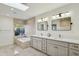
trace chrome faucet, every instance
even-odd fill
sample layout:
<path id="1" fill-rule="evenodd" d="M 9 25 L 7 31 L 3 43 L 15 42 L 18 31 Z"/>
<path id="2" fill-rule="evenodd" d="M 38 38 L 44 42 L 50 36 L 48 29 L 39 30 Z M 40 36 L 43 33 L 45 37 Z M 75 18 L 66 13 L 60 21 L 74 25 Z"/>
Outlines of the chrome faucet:
<path id="1" fill-rule="evenodd" d="M 41 33 L 41 36 L 43 36 L 43 33 Z"/>
<path id="2" fill-rule="evenodd" d="M 46 35 L 49 37 L 52 35 L 49 33 Z"/>
<path id="3" fill-rule="evenodd" d="M 59 34 L 59 38 L 61 38 L 61 34 Z"/>

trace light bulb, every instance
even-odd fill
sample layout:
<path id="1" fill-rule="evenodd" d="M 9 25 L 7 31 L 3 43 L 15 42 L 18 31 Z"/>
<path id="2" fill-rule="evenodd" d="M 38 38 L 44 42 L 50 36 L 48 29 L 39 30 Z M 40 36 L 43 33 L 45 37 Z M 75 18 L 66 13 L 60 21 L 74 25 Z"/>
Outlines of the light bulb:
<path id="1" fill-rule="evenodd" d="M 53 19 L 56 19 L 56 16 L 52 16 Z"/>
<path id="2" fill-rule="evenodd" d="M 44 18 L 44 21 L 47 21 L 48 19 L 48 17 Z"/>

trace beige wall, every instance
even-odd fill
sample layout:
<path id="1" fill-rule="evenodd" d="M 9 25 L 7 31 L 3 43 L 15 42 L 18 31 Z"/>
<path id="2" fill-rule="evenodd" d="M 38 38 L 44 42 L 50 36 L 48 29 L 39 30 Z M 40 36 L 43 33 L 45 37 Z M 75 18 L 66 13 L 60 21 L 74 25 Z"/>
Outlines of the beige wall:
<path id="1" fill-rule="evenodd" d="M 28 36 L 34 35 L 36 31 L 35 24 L 35 17 L 28 19 L 25 21 L 23 22 L 25 22 L 26 34 Z"/>
<path id="2" fill-rule="evenodd" d="M 67 5 L 66 5 L 62 7 L 56 9 L 48 12 L 40 15 L 36 17 L 36 34 L 39 35 L 41 34 L 39 33 L 44 33 L 42 34 L 46 36 L 48 34 L 46 33 L 51 33 L 52 37 L 58 37 L 59 34 L 63 35 L 62 36 L 62 38 L 66 38 L 75 39 L 79 39 L 79 4 L 69 4 Z M 71 20 L 73 24 L 72 23 L 72 27 L 71 31 L 52 31 L 51 29 L 51 23 L 52 17 L 50 16 L 55 15 L 59 13 L 67 12 L 67 11 L 71 12 Z M 38 31 L 37 28 L 37 20 L 43 17 L 48 17 L 49 18 L 48 23 L 48 25 L 50 25 L 48 28 L 48 31 Z"/>
<path id="3" fill-rule="evenodd" d="M 24 25 L 24 21 L 19 19 L 14 19 L 14 26 L 16 27 L 23 26 Z"/>

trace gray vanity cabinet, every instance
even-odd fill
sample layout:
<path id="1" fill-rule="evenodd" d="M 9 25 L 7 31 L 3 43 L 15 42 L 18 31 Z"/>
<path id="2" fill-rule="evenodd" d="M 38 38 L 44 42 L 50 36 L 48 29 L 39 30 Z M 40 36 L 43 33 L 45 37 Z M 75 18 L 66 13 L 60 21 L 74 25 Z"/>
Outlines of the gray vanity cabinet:
<path id="1" fill-rule="evenodd" d="M 35 37 L 31 37 L 31 45 L 32 47 L 37 49 L 45 53 L 46 53 L 46 39 Z"/>
<path id="2" fill-rule="evenodd" d="M 72 56 L 79 56 L 79 44 L 69 44 L 69 55 Z"/>
<path id="3" fill-rule="evenodd" d="M 70 49 L 69 50 L 69 55 L 72 56 L 79 56 L 79 51 L 78 50 Z"/>
<path id="4" fill-rule="evenodd" d="M 47 53 L 48 55 L 57 56 L 58 52 L 58 47 L 55 45 L 51 44 L 47 44 Z"/>
<path id="5" fill-rule="evenodd" d="M 65 47 L 67 45 L 63 46 L 63 43 L 61 42 L 56 41 L 58 42 L 51 40 L 47 40 L 47 53 L 48 55 L 57 56 L 67 56 L 68 54 L 68 49 L 69 48 Z M 59 44 L 57 43 L 61 43 Z M 65 42 L 64 44 L 66 44 Z M 61 44 L 62 43 L 62 46 Z"/>
<path id="6" fill-rule="evenodd" d="M 37 48 L 38 50 L 42 50 L 42 40 L 43 39 L 39 38 L 38 38 L 37 42 L 38 40 L 37 45 L 38 47 Z"/>
<path id="7" fill-rule="evenodd" d="M 31 46 L 47 54 L 51 56 L 79 56 L 79 44 L 72 43 L 68 42 L 55 40 L 53 39 L 49 39 L 37 37 L 31 37 Z"/>
<path id="8" fill-rule="evenodd" d="M 58 46 L 58 56 L 68 56 L 68 48 L 62 46 Z"/>
<path id="9" fill-rule="evenodd" d="M 32 37 L 31 40 L 31 46 L 39 50 L 43 49 L 42 48 L 42 39 L 40 38 Z"/>
<path id="10" fill-rule="evenodd" d="M 38 48 L 38 42 L 37 38 L 32 37 L 32 47 L 37 48 Z"/>
<path id="11" fill-rule="evenodd" d="M 68 51 L 67 53 L 68 49 L 68 48 L 56 45 L 52 44 L 47 44 L 47 53 L 48 55 L 57 56 L 67 56 L 68 55 Z"/>

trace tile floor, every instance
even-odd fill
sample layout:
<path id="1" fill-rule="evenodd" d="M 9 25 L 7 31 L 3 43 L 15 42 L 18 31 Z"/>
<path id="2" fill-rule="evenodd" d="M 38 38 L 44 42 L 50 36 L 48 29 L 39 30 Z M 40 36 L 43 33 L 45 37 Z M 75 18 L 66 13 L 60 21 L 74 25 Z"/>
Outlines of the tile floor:
<path id="1" fill-rule="evenodd" d="M 6 47 L 8 46 L 1 48 L 0 49 L 0 56 L 45 56 L 47 55 L 34 49 L 30 47 L 24 49 L 16 45 L 9 45 L 11 46 Z"/>

